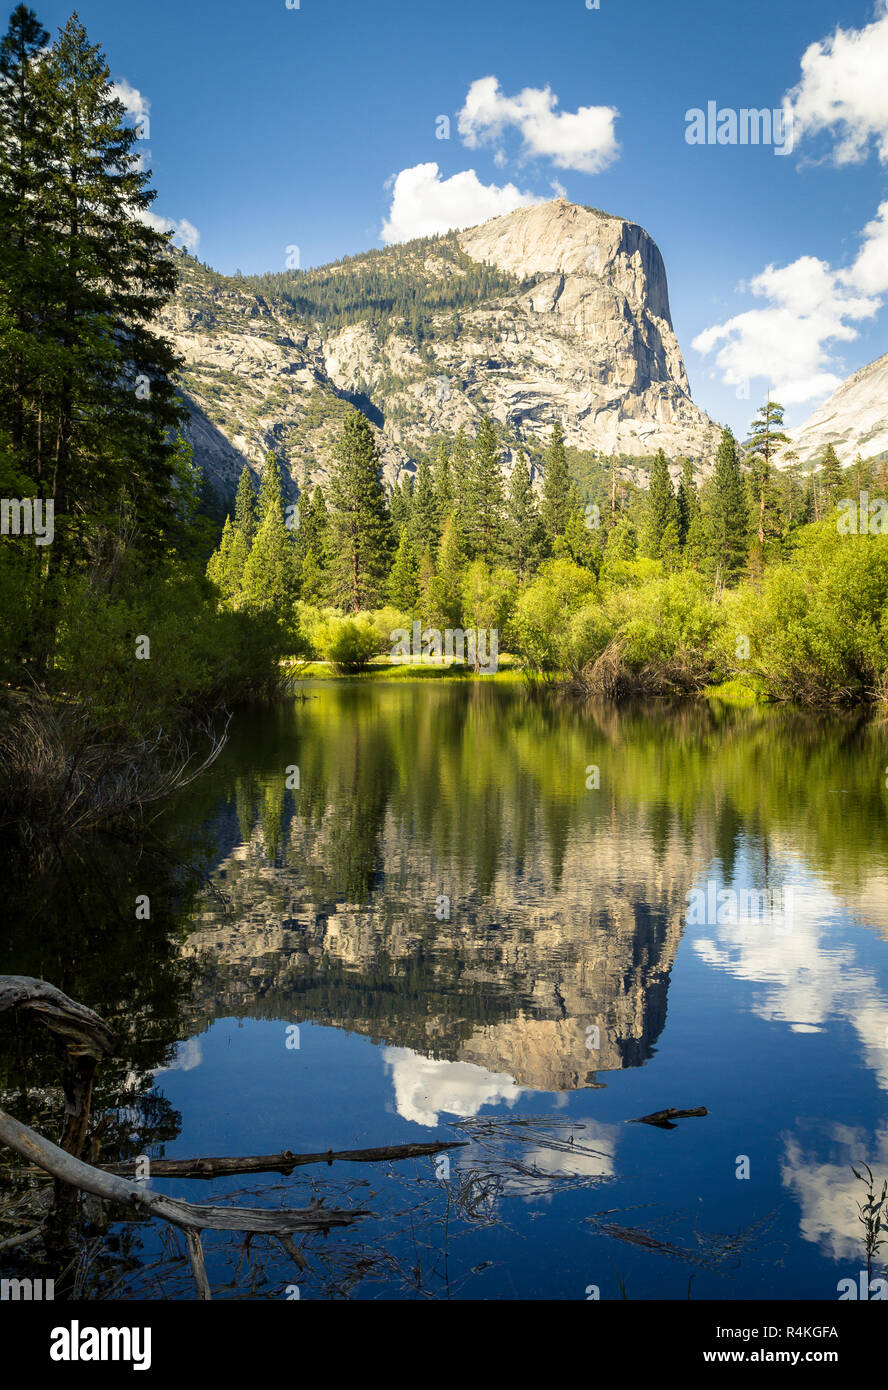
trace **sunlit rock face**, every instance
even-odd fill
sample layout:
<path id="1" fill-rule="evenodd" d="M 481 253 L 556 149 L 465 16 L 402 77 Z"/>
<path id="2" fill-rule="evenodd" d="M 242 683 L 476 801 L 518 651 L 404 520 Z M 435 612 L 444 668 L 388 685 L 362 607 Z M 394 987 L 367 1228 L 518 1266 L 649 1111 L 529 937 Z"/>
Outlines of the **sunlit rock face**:
<path id="1" fill-rule="evenodd" d="M 331 817 L 318 834 L 292 819 L 276 852 L 301 871 L 270 865 L 261 828 L 249 844 L 236 847 L 220 865 L 231 911 L 223 912 L 210 899 L 186 950 L 203 964 L 195 1003 L 206 1020 L 232 1013 L 299 1020 L 316 1016 L 312 1005 L 323 999 L 324 1019 L 417 1055 L 469 1065 L 495 1077 L 504 1096 L 520 1088 L 562 1092 L 596 1084 L 602 1072 L 645 1064 L 665 1024 L 669 975 L 683 927 L 687 887 L 703 845 L 694 841 L 656 855 L 648 838 L 613 840 L 606 831 L 569 847 L 556 872 L 544 847 L 520 870 L 501 870 L 483 895 L 452 859 L 403 871 L 403 830 L 388 816 L 381 838 L 380 892 L 369 905 L 341 903 L 328 913 L 306 898 L 305 879 L 323 878 L 336 830 Z M 427 884 L 438 880 L 454 885 L 450 920 L 438 920 Z"/>
<path id="2" fill-rule="evenodd" d="M 790 443 L 786 449 L 794 451 L 802 462 L 818 461 L 828 445 L 833 444 L 841 463 L 848 466 L 859 454 L 864 458 L 872 458 L 888 451 L 888 353 L 855 373 L 839 386 L 830 398 L 812 414 L 805 423 L 789 431 Z"/>
<path id="3" fill-rule="evenodd" d="M 367 259 L 368 276 L 388 257 L 400 256 L 405 274 L 419 282 L 443 283 L 474 265 L 496 267 L 508 287 L 462 309 L 433 315 L 428 339 L 418 344 L 403 322 L 359 321 L 340 327 L 300 318 L 289 305 L 255 292 L 250 283 L 216 275 L 182 256 L 179 294 L 167 315 L 167 330 L 186 365 L 181 379 L 192 414 L 186 432 L 209 479 L 221 494 L 231 496 L 244 461 L 258 474 L 269 449 L 281 462 L 290 496 L 306 474 L 314 481 L 326 478 L 343 411 L 351 400 L 365 407 L 378 435 L 387 482 L 415 465 L 415 451 L 462 427 L 471 435 L 487 412 L 502 427 L 504 468 L 509 469 L 521 446 L 544 448 L 555 420 L 561 420 L 569 446 L 639 458 L 663 448 L 670 457 L 686 456 L 705 464 L 717 446 L 717 427 L 691 400 L 686 372 L 671 320 L 665 269 L 658 247 L 638 224 L 558 199 L 497 218 L 457 235 L 446 258 L 434 242 L 410 243 Z"/>

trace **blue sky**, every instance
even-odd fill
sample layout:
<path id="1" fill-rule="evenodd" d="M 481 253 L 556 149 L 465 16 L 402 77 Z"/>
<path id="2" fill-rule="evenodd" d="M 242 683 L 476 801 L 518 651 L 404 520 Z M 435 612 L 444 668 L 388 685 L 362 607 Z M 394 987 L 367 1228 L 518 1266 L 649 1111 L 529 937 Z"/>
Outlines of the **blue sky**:
<path id="1" fill-rule="evenodd" d="M 84 0 L 77 9 L 92 39 L 103 44 L 114 79 L 130 86 L 149 115 L 149 151 L 159 215 L 197 229 L 199 257 L 223 272 L 283 269 L 293 245 L 306 267 L 379 244 L 384 223 L 395 237 L 425 222 L 558 193 L 640 222 L 656 240 L 666 261 L 673 318 L 697 402 L 742 432 L 769 386 L 789 402 L 788 422 L 804 420 L 837 381 L 888 350 L 888 104 L 888 15 L 884 0 L 825 4 L 820 0 L 749 0 L 741 6 L 717 7 L 708 0 L 601 0 L 594 10 L 583 0 L 301 0 L 297 10 L 280 0 L 154 0 L 151 5 L 125 6 L 118 0 Z M 780 108 L 792 89 L 793 150 L 781 156 L 772 145 L 688 144 L 686 113 L 693 108 Z M 36 3 L 37 14 L 51 31 L 65 21 L 68 4 Z M 450 139 L 438 139 L 443 114 L 451 119 Z"/>

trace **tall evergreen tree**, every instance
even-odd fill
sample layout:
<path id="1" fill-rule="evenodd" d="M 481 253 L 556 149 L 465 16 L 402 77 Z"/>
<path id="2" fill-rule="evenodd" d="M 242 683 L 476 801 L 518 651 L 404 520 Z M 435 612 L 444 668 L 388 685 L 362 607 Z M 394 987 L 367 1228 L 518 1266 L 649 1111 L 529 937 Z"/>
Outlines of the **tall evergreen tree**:
<path id="1" fill-rule="evenodd" d="M 699 511 L 699 496 L 694 475 L 693 466 L 689 458 L 682 458 L 682 471 L 676 492 L 676 497 L 679 527 L 679 538 L 683 548 L 686 544 L 692 518 Z"/>
<path id="2" fill-rule="evenodd" d="M 472 456 L 471 444 L 461 426 L 454 441 L 450 456 L 450 477 L 453 500 L 453 507 L 457 515 L 464 517 L 470 504 L 470 479 Z"/>
<path id="3" fill-rule="evenodd" d="M 279 512 L 283 521 L 283 493 L 281 471 L 276 457 L 272 451 L 267 451 L 261 476 L 257 507 L 258 525 L 262 524 L 270 512 Z"/>
<path id="4" fill-rule="evenodd" d="M 351 409 L 345 418 L 342 434 L 336 448 L 336 459 L 329 483 L 330 520 L 331 582 L 336 599 L 354 612 L 375 606 L 381 596 L 387 574 L 391 539 L 390 521 L 381 476 L 381 459 L 371 424 L 359 410 Z"/>
<path id="5" fill-rule="evenodd" d="M 261 480 L 258 502 L 259 523 L 243 571 L 242 589 L 245 600 L 256 608 L 271 609 L 285 616 L 299 594 L 299 574 L 296 550 L 292 533 L 285 524 L 281 476 L 280 468 L 273 453 L 266 454 Z"/>
<path id="6" fill-rule="evenodd" d="M 705 557 L 706 539 L 700 497 L 694 476 L 693 465 L 689 459 L 684 459 L 682 472 L 676 496 L 679 520 L 679 538 L 684 562 L 689 568 L 698 569 L 703 565 Z"/>
<path id="7" fill-rule="evenodd" d="M 539 564 L 545 543 L 545 533 L 537 508 L 531 481 L 530 470 L 527 458 L 523 454 L 518 457 L 513 467 L 509 485 L 506 512 L 506 556 L 521 585 L 534 573 Z"/>
<path id="8" fill-rule="evenodd" d="M 6 389 L 0 394 L 11 443 L 20 464 L 24 462 L 25 426 L 25 403 L 39 379 L 42 359 L 38 341 L 31 331 L 39 320 L 42 304 L 40 261 L 52 263 L 55 247 L 49 242 L 53 230 L 34 216 L 34 208 L 41 195 L 41 170 L 50 154 L 47 147 L 49 117 L 44 92 L 37 78 L 40 54 L 50 37 L 33 12 L 22 4 L 11 15 L 9 29 L 0 44 L 0 225 L 3 229 L 4 251 L 2 277 L 3 308 L 9 316 L 9 332 L 3 351 L 7 373 L 4 379 Z"/>
<path id="9" fill-rule="evenodd" d="M 565 532 L 572 507 L 575 503 L 572 480 L 569 473 L 562 424 L 556 420 L 545 456 L 540 514 L 550 547 L 554 546 L 555 540 Z"/>
<path id="10" fill-rule="evenodd" d="M 121 494 L 129 498 L 142 537 L 158 536 L 174 510 L 175 428 L 183 416 L 171 378 L 179 359 L 152 326 L 176 287 L 177 271 L 168 253 L 169 234 L 160 233 L 145 220 L 154 196 L 133 145 L 138 134 L 124 123 L 125 109 L 114 94 L 104 54 L 89 41 L 76 14 L 67 22 L 50 50 L 35 61 L 39 33 L 33 14 L 20 5 L 0 54 L 0 207 L 9 224 L 16 253 L 0 273 L 1 295 L 16 299 L 26 276 L 31 286 L 21 300 L 31 344 L 25 349 L 21 335 L 4 333 L 0 342 L 0 427 L 12 436 L 16 453 L 42 494 L 54 498 L 57 527 L 51 560 L 60 567 L 88 563 L 90 537 L 118 524 Z"/>
<path id="11" fill-rule="evenodd" d="M 766 541 L 776 530 L 777 497 L 774 487 L 773 455 L 778 447 L 790 441 L 783 431 L 784 406 L 769 399 L 759 410 L 750 427 L 750 435 L 744 446 L 745 455 L 750 467 L 750 483 L 752 495 L 751 510 L 754 514 L 759 546 L 763 553 Z"/>
<path id="12" fill-rule="evenodd" d="M 409 532 L 415 555 L 419 560 L 427 549 L 434 551 L 437 547 L 440 533 L 439 526 L 438 506 L 431 469 L 424 456 L 419 463 L 415 478 Z"/>
<path id="13" fill-rule="evenodd" d="M 414 547 L 405 529 L 401 534 L 391 571 L 387 584 L 387 594 L 392 604 L 403 612 L 412 612 L 417 599 L 417 586 L 418 566 Z"/>
<path id="14" fill-rule="evenodd" d="M 748 543 L 749 512 L 736 441 L 730 428 L 724 428 L 717 453 L 714 470 L 707 492 L 707 510 L 706 521 L 710 559 L 724 582 L 736 576 L 745 562 Z"/>
<path id="15" fill-rule="evenodd" d="M 479 558 L 491 565 L 495 563 L 501 553 L 504 504 L 503 475 L 499 459 L 499 446 L 491 419 L 485 415 L 480 425 L 471 453 L 467 484 L 466 506 L 462 518 L 462 529 L 469 558 Z"/>
<path id="16" fill-rule="evenodd" d="M 399 540 L 401 533 L 409 526 L 412 513 L 413 497 L 413 477 L 404 471 L 399 482 L 394 485 L 390 502 L 390 521 L 394 540 Z"/>
<path id="17" fill-rule="evenodd" d="M 436 561 L 435 571 L 428 585 L 428 610 L 424 615 L 432 624 L 442 629 L 449 626 L 458 627 L 461 622 L 461 600 L 462 578 L 465 565 L 465 552 L 458 523 L 455 517 L 451 515 L 445 523 Z"/>
<path id="18" fill-rule="evenodd" d="M 825 450 L 820 469 L 819 480 L 821 493 L 824 500 L 823 510 L 835 506 L 840 497 L 843 484 L 843 471 L 834 446 L 830 443 Z"/>
<path id="19" fill-rule="evenodd" d="M 447 517 L 452 514 L 454 503 L 453 484 L 451 475 L 450 462 L 446 444 L 442 441 L 436 456 L 434 472 L 434 486 L 437 506 L 439 537 Z"/>
<path id="20" fill-rule="evenodd" d="M 284 524 L 283 513 L 270 508 L 260 524 L 243 569 L 242 590 L 244 601 L 254 607 L 275 612 L 281 617 L 287 617 L 299 593 L 299 576 L 296 569 L 296 556 L 291 533 Z"/>
<path id="21" fill-rule="evenodd" d="M 680 545 L 680 514 L 665 454 L 661 448 L 655 456 L 650 471 L 642 534 L 642 545 L 643 553 L 653 558 L 661 558 L 665 543 L 667 552 L 671 554 Z"/>
<path id="22" fill-rule="evenodd" d="M 240 476 L 235 498 L 233 523 L 249 546 L 252 542 L 257 527 L 256 498 L 250 468 L 245 464 Z"/>

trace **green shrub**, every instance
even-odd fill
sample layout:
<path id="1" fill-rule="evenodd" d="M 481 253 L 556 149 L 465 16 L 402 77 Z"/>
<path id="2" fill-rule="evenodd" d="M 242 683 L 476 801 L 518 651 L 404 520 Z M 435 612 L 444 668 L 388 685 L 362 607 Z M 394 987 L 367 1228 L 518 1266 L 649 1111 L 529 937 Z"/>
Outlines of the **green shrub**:
<path id="1" fill-rule="evenodd" d="M 512 643 L 525 668 L 543 675 L 553 675 L 570 669 L 569 644 L 569 624 L 572 615 L 588 604 L 597 591 L 596 579 L 589 571 L 564 558 L 543 563 L 537 576 L 518 597 L 511 625 Z"/>
<path id="2" fill-rule="evenodd" d="M 353 671 L 364 667 L 379 650 L 380 640 L 378 630 L 365 614 L 354 617 L 337 617 L 329 619 L 314 631 L 313 640 L 317 645 L 323 658 L 342 671 Z"/>

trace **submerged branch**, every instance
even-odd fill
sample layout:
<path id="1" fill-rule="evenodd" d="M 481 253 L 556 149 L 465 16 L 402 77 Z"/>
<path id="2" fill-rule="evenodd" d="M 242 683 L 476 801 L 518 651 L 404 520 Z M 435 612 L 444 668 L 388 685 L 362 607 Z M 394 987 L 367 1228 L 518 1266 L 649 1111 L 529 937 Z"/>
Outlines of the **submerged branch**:
<path id="1" fill-rule="evenodd" d="M 321 1201 L 314 1201 L 305 1209 L 232 1208 L 193 1204 L 150 1191 L 140 1184 L 102 1170 L 81 1161 L 0 1109 L 0 1141 L 59 1181 L 101 1198 L 164 1220 L 184 1230 L 217 1229 L 276 1235 L 323 1230 L 349 1225 L 371 1213 L 363 1209 L 348 1210 L 326 1209 Z"/>
<path id="2" fill-rule="evenodd" d="M 444 1150 L 466 1146 L 465 1142 L 451 1141 L 432 1143 L 412 1143 L 374 1148 L 299 1154 L 284 1150 L 277 1154 L 237 1157 L 204 1157 L 188 1159 L 150 1159 L 149 1164 L 151 1177 L 203 1178 L 250 1173 L 271 1172 L 289 1173 L 295 1167 L 321 1163 L 331 1164 L 335 1161 L 366 1163 L 401 1160 L 432 1155 Z M 122 1176 L 135 1174 L 138 1160 L 129 1160 L 121 1163 L 96 1165 L 100 1170 Z"/>

